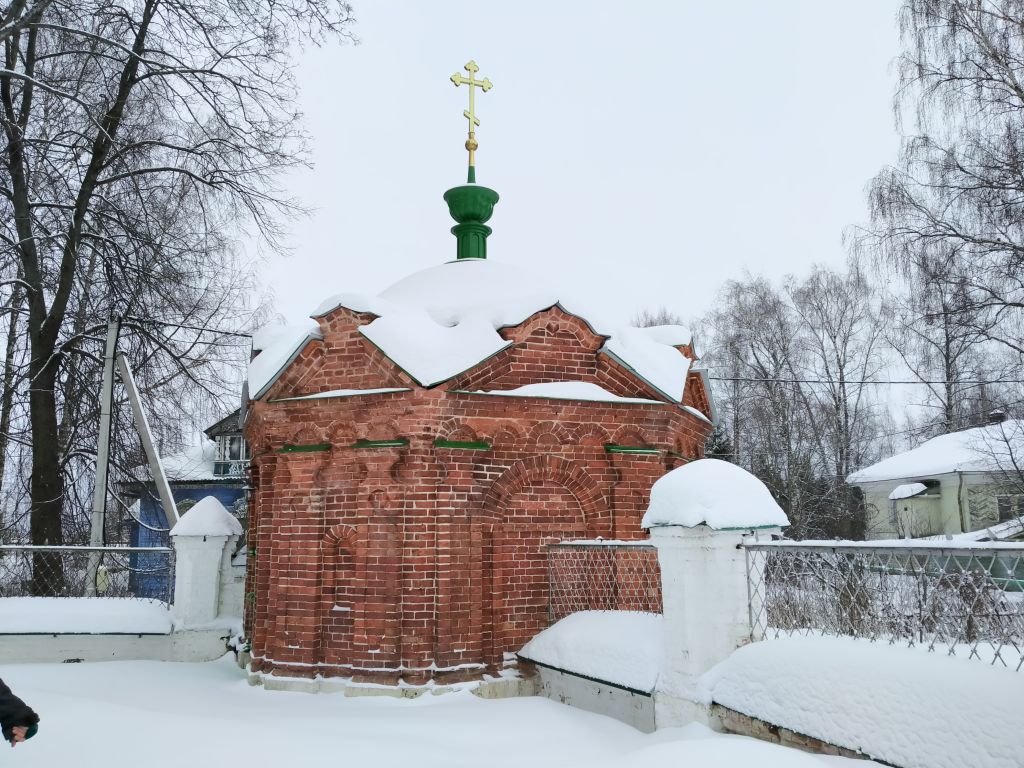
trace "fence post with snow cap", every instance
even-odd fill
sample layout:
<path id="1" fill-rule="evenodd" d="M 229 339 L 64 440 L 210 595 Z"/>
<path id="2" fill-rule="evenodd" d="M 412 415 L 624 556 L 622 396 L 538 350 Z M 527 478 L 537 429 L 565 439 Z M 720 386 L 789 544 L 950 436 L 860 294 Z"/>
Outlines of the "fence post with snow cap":
<path id="1" fill-rule="evenodd" d="M 174 595 L 174 613 L 179 625 L 186 628 L 208 624 L 216 620 L 220 611 L 221 593 L 227 578 L 225 562 L 230 568 L 230 555 L 242 531 L 241 525 L 216 498 L 209 496 L 197 503 L 177 522 L 170 532 L 176 555 L 176 565 Z"/>
<path id="2" fill-rule="evenodd" d="M 710 707 L 699 691 L 700 677 L 750 639 L 749 606 L 745 556 L 742 544 L 755 530 L 770 537 L 789 522 L 762 482 L 738 466 L 715 459 L 702 459 L 679 467 L 658 480 L 652 488 L 650 505 L 641 525 L 650 530 L 651 541 L 657 548 L 662 582 L 664 647 L 660 678 L 655 695 L 655 717 L 658 728 L 694 722 L 710 723 Z"/>

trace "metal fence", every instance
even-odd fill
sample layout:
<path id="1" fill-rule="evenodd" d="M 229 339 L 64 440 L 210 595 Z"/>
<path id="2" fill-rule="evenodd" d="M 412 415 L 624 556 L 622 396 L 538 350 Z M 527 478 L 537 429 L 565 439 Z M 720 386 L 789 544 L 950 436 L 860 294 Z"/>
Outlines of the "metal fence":
<path id="1" fill-rule="evenodd" d="M 553 623 L 572 613 L 590 610 L 623 610 L 661 613 L 662 608 L 660 575 L 656 548 L 648 544 L 635 544 L 624 542 L 587 541 L 552 544 L 548 548 L 549 596 L 549 620 Z"/>
<path id="2" fill-rule="evenodd" d="M 171 548 L 161 547 L 0 545 L 0 597 L 44 596 L 49 597 L 107 597 L 130 598 L 171 603 L 173 598 L 174 566 L 174 553 Z"/>
<path id="3" fill-rule="evenodd" d="M 975 659 L 1020 671 L 1024 669 L 1024 546 L 1001 545 L 981 547 L 882 545 L 876 542 L 842 544 L 774 542 L 746 545 L 749 604 L 752 640 L 797 635 L 833 635 L 859 637 Z"/>

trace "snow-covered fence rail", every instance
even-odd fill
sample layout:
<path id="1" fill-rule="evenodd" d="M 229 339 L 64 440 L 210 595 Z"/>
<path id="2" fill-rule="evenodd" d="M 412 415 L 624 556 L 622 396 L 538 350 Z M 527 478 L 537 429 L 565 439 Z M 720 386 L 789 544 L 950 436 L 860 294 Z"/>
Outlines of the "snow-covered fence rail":
<path id="1" fill-rule="evenodd" d="M 164 547 L 0 545 L 0 598 L 37 596 L 60 597 L 133 598 L 171 604 L 174 591 L 174 549 Z M 95 572 L 95 591 L 87 588 L 90 560 L 100 563 Z"/>
<path id="2" fill-rule="evenodd" d="M 621 610 L 660 613 L 662 609 L 661 580 L 656 547 L 646 543 L 593 540 L 594 541 L 563 542 L 548 546 L 549 604 L 549 619 L 553 623 L 572 613 L 593 610 Z"/>
<path id="3" fill-rule="evenodd" d="M 752 640 L 799 635 L 854 636 L 980 660 L 1024 672 L 1024 545 L 990 544 L 967 546 L 940 546 L 901 542 L 762 542 L 745 546 Z"/>

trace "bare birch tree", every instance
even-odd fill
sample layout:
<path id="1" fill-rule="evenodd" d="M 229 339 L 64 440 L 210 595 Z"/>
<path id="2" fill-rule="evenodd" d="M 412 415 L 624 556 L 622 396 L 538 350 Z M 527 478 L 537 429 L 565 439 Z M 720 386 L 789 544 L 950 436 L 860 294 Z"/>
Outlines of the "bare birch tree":
<path id="1" fill-rule="evenodd" d="M 763 279 L 750 277 L 728 283 L 719 295 L 717 308 L 701 321 L 720 419 L 719 428 L 727 437 L 735 461 L 763 480 L 792 520 L 788 534 L 797 538 L 864 535 L 864 510 L 859 496 L 845 482 L 854 467 L 877 456 L 881 418 L 879 403 L 868 383 L 879 375 L 883 362 L 882 326 L 875 292 L 857 270 L 841 273 L 817 267 L 804 279 L 789 278 L 783 291 Z"/>
<path id="2" fill-rule="evenodd" d="M 1024 147 L 1024 0 L 906 0 L 899 15 L 904 48 L 899 60 L 900 81 L 896 101 L 897 116 L 909 118 L 911 129 L 896 166 L 884 169 L 872 182 L 870 194 L 871 223 L 856 240 L 912 279 L 923 272 L 930 280 L 950 283 L 942 293 L 957 297 L 956 306 L 947 308 L 952 323 L 968 327 L 981 338 L 992 339 L 1020 355 L 1024 353 L 1024 175 L 1021 171 Z M 927 265 L 953 261 L 952 269 L 927 269 Z"/>

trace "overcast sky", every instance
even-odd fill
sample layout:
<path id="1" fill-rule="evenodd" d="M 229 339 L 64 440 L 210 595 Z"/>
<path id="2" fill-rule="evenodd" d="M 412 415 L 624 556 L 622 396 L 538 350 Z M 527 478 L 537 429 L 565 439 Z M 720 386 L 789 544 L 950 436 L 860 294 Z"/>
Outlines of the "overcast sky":
<path id="1" fill-rule="evenodd" d="M 805 271 L 814 263 L 843 264 L 842 231 L 865 218 L 865 184 L 881 167 L 895 159 L 899 139 L 892 117 L 897 0 L 800 0 L 708 2 L 489 2 L 353 0 L 360 44 L 307 50 L 301 54 L 299 80 L 316 169 L 289 177 L 289 190 L 315 211 L 292 226 L 292 256 L 271 259 L 263 273 L 277 312 L 292 320 L 308 315 L 325 295 L 345 291 L 376 293 L 412 271 L 453 259 L 456 247 L 442 193 L 465 180 L 466 87 L 455 89 L 448 78 L 473 57 L 495 88 L 478 99 L 478 180 L 502 195 L 490 224 L 489 258 L 523 266 L 598 303 L 624 322 L 640 309 L 664 306 L 688 320 L 708 310 L 720 285 L 748 270 L 776 277 Z"/>

